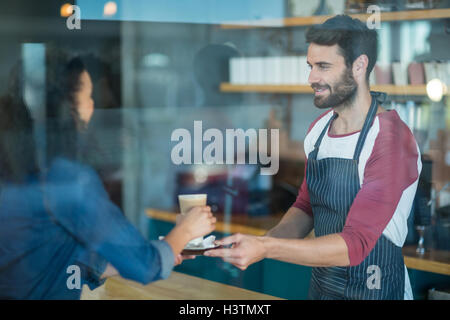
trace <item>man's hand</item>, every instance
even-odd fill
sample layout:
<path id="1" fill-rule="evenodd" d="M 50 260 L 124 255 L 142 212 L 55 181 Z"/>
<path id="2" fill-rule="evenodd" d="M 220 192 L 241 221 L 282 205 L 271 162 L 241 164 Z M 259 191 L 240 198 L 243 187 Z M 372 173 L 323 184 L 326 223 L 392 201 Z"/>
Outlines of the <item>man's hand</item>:
<path id="1" fill-rule="evenodd" d="M 231 263 L 242 270 L 246 270 L 248 266 L 265 258 L 266 254 L 266 249 L 264 245 L 263 237 L 259 237 L 247 235 L 238 234 L 233 235 L 214 242 L 218 245 L 228 245 L 232 244 L 232 247 L 227 249 L 217 249 L 209 250 L 204 253 L 205 256 L 216 257 L 222 257 L 224 261 Z"/>

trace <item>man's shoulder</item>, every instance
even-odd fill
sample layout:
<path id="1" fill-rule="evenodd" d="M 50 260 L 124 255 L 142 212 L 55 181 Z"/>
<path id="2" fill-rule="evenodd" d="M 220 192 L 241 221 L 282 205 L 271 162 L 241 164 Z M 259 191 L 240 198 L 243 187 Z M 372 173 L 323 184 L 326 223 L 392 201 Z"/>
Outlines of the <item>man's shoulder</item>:
<path id="1" fill-rule="evenodd" d="M 381 135 L 387 138 L 405 140 L 403 139 L 411 140 L 415 141 L 414 136 L 411 130 L 405 122 L 403 121 L 395 110 L 389 110 L 379 114 L 380 132 Z"/>
<path id="2" fill-rule="evenodd" d="M 405 157 L 408 154 L 416 156 L 420 152 L 414 135 L 408 125 L 403 121 L 395 110 L 391 110 L 379 114 L 379 131 L 376 143 L 376 148 L 380 151 L 391 153 L 400 154 Z"/>

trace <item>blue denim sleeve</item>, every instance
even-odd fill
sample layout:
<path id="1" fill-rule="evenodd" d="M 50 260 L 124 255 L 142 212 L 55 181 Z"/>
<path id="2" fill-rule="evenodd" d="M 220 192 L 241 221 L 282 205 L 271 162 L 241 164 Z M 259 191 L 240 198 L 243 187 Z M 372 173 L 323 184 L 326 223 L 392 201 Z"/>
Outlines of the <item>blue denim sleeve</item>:
<path id="1" fill-rule="evenodd" d="M 158 250 L 161 260 L 161 277 L 162 279 L 166 279 L 169 277 L 172 270 L 174 266 L 174 255 L 172 249 L 168 243 L 164 240 L 162 240 L 158 241 L 154 240 L 150 243 Z"/>
<path id="2" fill-rule="evenodd" d="M 48 209 L 54 220 L 75 238 L 87 250 L 98 254 L 114 266 L 122 277 L 145 284 L 168 277 L 174 265 L 174 255 L 169 245 L 164 241 L 147 241 L 140 233 L 126 218 L 117 206 L 111 202 L 97 174 L 90 168 L 67 161 L 61 161 L 50 169 L 45 186 L 45 196 Z"/>

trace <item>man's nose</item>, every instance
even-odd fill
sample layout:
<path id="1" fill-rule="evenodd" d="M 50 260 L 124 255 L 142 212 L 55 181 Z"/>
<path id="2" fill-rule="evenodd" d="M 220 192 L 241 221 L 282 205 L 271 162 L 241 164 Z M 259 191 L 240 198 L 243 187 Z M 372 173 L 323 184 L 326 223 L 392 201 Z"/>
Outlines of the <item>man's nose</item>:
<path id="1" fill-rule="evenodd" d="M 314 70 L 315 69 L 311 69 L 310 74 L 309 72 L 308 80 L 309 84 L 318 83 L 320 80 L 317 74 Z"/>

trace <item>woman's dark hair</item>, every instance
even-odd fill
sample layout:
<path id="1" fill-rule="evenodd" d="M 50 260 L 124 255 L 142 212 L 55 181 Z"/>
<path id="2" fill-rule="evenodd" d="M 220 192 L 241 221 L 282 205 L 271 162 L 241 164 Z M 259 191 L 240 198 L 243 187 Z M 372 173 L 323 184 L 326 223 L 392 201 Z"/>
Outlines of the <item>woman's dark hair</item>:
<path id="1" fill-rule="evenodd" d="M 25 104 L 21 98 L 9 94 L 1 97 L 0 98 L 0 176 L 1 182 L 8 182 L 19 183 L 26 182 L 27 178 L 38 173 L 39 169 L 36 157 L 36 151 L 33 133 L 33 121 L 29 112 Z"/>
<path id="2" fill-rule="evenodd" d="M 309 28 L 306 34 L 306 42 L 320 45 L 331 46 L 337 44 L 348 68 L 351 67 L 353 63 L 361 54 L 366 54 L 369 60 L 366 75 L 367 82 L 370 74 L 377 60 L 378 42 L 377 32 L 373 29 L 369 29 L 362 21 L 350 17 L 346 15 L 338 15 L 327 20 L 322 24 L 313 26 Z"/>
<path id="3" fill-rule="evenodd" d="M 80 89 L 82 72 L 87 71 L 81 57 L 75 57 L 70 60 L 60 69 L 49 73 L 49 79 L 47 85 L 47 92 L 46 96 L 47 106 L 46 114 L 47 142 L 47 160 L 51 161 L 56 157 L 65 157 L 70 159 L 79 160 L 78 149 L 78 135 L 82 124 L 76 106 L 75 95 Z"/>
<path id="4" fill-rule="evenodd" d="M 47 97 L 47 118 L 63 120 L 71 119 L 74 123 L 76 125 L 79 120 L 79 116 L 75 107 L 76 103 L 75 98 L 75 94 L 80 90 L 81 82 L 81 74 L 87 70 L 80 56 L 72 59 L 65 65 L 61 69 L 50 75 L 48 83 Z"/>

